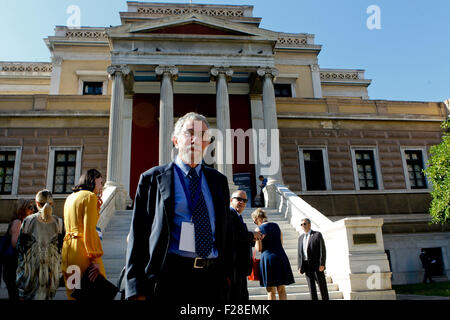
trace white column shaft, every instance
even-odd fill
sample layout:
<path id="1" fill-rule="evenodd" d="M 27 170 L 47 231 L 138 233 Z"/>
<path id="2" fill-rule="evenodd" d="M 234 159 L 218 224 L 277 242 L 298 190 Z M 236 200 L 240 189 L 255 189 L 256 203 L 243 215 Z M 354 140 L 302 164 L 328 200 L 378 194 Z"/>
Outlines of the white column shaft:
<path id="1" fill-rule="evenodd" d="M 273 78 L 275 74 L 276 76 L 276 71 L 271 69 L 263 71 L 258 73 L 263 75 L 263 86 L 262 90 L 263 96 L 263 102 L 264 124 L 265 128 L 267 131 L 267 152 L 269 153 L 273 163 L 276 165 L 276 173 L 271 176 L 272 179 L 277 181 L 277 183 L 282 183 L 279 140 L 276 141 L 276 145 L 272 145 L 272 130 L 278 130 L 277 114 L 276 110 L 275 89 L 274 91 Z"/>
<path id="2" fill-rule="evenodd" d="M 107 174 L 107 182 L 120 183 L 120 170 L 120 158 L 122 141 L 121 128 L 121 115 L 124 99 L 124 84 L 121 72 L 115 72 L 113 76 L 112 93 L 110 112 L 109 131 L 108 151 Z"/>
<path id="3" fill-rule="evenodd" d="M 232 179 L 232 165 L 229 163 L 227 163 L 227 155 L 229 156 L 228 152 L 232 152 L 232 150 L 227 150 L 227 142 L 230 142 L 231 137 L 227 133 L 227 129 L 230 129 L 230 121 L 229 102 L 228 89 L 226 79 L 224 74 L 220 73 L 217 78 L 216 89 L 216 113 L 217 129 L 221 131 L 223 135 L 223 141 L 218 141 L 218 159 L 222 160 L 218 164 L 218 170 L 226 175 L 230 182 Z"/>
<path id="4" fill-rule="evenodd" d="M 164 72 L 162 78 L 161 82 L 160 97 L 160 117 L 159 128 L 159 164 L 161 165 L 169 163 L 172 159 L 171 158 L 172 145 L 171 136 L 173 129 L 173 116 L 174 112 L 173 99 L 173 87 L 172 76 L 169 72 Z"/>

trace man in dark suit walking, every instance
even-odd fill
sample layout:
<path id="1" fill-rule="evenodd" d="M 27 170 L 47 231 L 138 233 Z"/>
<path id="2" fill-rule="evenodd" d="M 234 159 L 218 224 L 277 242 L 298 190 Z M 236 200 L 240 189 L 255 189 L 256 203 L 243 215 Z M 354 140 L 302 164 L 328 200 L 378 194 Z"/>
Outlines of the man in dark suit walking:
<path id="1" fill-rule="evenodd" d="M 179 153 L 174 161 L 166 165 L 154 167 L 142 174 L 137 188 L 126 256 L 126 298 L 134 300 L 159 299 L 174 301 L 182 300 L 205 301 L 216 301 L 226 299 L 231 273 L 230 245 L 229 228 L 230 224 L 229 193 L 227 178 L 216 170 L 202 164 L 203 154 L 210 141 L 208 134 L 209 123 L 204 116 L 194 113 L 188 113 L 176 122 L 172 140 Z"/>
<path id="2" fill-rule="evenodd" d="M 262 234 L 259 232 L 250 232 L 242 218 L 242 214 L 248 201 L 246 192 L 242 190 L 238 190 L 233 193 L 230 202 L 230 206 L 232 226 L 232 244 L 233 242 L 232 252 L 233 270 L 229 295 L 230 300 L 249 300 L 249 295 L 247 285 L 247 276 L 251 275 L 252 267 L 252 246 L 254 246 L 256 240 L 262 239 Z"/>
<path id="3" fill-rule="evenodd" d="M 311 230 L 311 221 L 308 219 L 302 219 L 301 224 L 304 234 L 299 237 L 298 244 L 298 268 L 301 274 L 305 274 L 308 284 L 312 300 L 318 300 L 317 289 L 314 281 L 318 282 L 322 300 L 329 300 L 328 292 L 325 275 L 324 273 L 326 260 L 326 250 L 323 238 L 320 232 Z"/>

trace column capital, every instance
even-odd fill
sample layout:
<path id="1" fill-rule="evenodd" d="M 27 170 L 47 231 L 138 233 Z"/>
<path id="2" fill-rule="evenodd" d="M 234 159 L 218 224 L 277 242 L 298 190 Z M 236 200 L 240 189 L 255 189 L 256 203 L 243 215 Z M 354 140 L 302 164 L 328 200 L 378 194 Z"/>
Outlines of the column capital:
<path id="1" fill-rule="evenodd" d="M 114 76 L 116 73 L 121 72 L 124 77 L 130 74 L 131 72 L 130 68 L 126 65 L 110 65 L 106 70 L 110 77 Z"/>
<path id="2" fill-rule="evenodd" d="M 310 67 L 312 72 L 319 72 L 320 70 L 320 68 L 318 64 L 311 64 Z"/>
<path id="3" fill-rule="evenodd" d="M 234 72 L 231 68 L 222 66 L 220 67 L 212 67 L 210 71 L 212 80 L 214 80 L 215 81 L 220 74 L 224 74 L 227 81 L 231 81 L 232 76 L 234 73 Z"/>
<path id="4" fill-rule="evenodd" d="M 277 69 L 272 67 L 264 67 L 266 68 L 261 68 L 257 69 L 257 75 L 260 77 L 271 76 L 269 77 L 275 78 L 279 73 Z"/>
<path id="5" fill-rule="evenodd" d="M 165 74 L 169 74 L 175 81 L 178 77 L 178 69 L 176 66 L 170 65 L 160 65 L 155 68 L 155 72 L 157 76 L 158 80 L 159 79 Z"/>
<path id="6" fill-rule="evenodd" d="M 61 67 L 63 59 L 63 57 L 59 56 L 52 56 L 51 61 L 52 59 L 52 63 L 54 66 Z"/>

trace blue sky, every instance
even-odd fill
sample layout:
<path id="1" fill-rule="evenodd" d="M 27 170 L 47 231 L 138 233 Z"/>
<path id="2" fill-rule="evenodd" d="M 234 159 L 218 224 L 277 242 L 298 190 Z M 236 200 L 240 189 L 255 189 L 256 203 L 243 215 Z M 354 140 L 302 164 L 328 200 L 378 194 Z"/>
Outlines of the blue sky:
<path id="1" fill-rule="evenodd" d="M 450 14 L 450 0 L 292 0 L 220 0 L 216 1 L 194 0 L 193 3 L 214 4 L 254 5 L 254 16 L 263 18 L 261 27 L 272 31 L 315 34 L 316 43 L 323 45 L 319 58 L 319 65 L 323 68 L 366 69 L 366 78 L 373 80 L 369 88 L 370 99 L 421 101 L 441 101 L 450 98 L 450 24 L 448 18 Z M 24 0 L 18 1 L 0 0 L 0 38 L 2 42 L 0 53 L 0 61 L 50 61 L 50 54 L 42 39 L 54 34 L 55 25 L 66 25 L 70 15 L 67 11 L 68 6 L 75 5 L 81 9 L 81 26 L 107 26 L 120 24 L 119 11 L 127 11 L 126 0 Z M 372 5 L 380 7 L 381 29 L 368 30 L 367 21 L 372 14 L 365 11 Z M 162 2 L 189 3 L 189 0 L 177 1 L 166 0 Z"/>

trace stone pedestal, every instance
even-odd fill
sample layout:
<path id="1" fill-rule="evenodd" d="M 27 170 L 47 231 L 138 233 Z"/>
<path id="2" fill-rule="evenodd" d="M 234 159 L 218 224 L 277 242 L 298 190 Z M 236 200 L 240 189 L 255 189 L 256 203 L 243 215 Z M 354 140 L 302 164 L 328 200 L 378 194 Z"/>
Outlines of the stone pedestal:
<path id="1" fill-rule="evenodd" d="M 383 219 L 363 218 L 346 218 L 341 220 L 334 222 L 332 226 L 326 227 L 321 229 L 327 248 L 327 274 L 331 275 L 334 282 L 339 285 L 339 289 L 344 295 L 344 299 L 385 300 L 396 299 L 395 291 L 392 290 L 391 279 L 392 275 L 384 248 L 382 231 Z"/>

